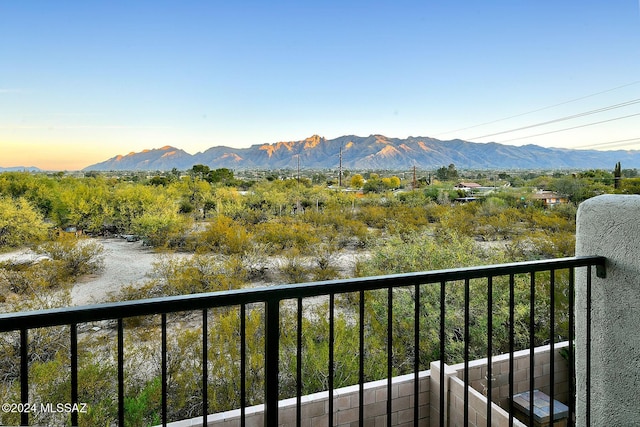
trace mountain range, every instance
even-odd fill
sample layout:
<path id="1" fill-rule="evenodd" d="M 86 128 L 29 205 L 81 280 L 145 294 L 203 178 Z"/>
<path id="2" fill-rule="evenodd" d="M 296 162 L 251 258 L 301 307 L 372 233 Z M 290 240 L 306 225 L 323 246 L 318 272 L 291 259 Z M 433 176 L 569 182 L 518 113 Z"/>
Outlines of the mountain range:
<path id="1" fill-rule="evenodd" d="M 26 166 L 16 166 L 14 167 L 0 167 L 0 172 L 26 172 L 24 171 L 31 172 L 41 172 L 42 170 L 34 166 L 24 167 Z"/>
<path id="2" fill-rule="evenodd" d="M 337 169 L 342 156 L 342 167 L 350 169 L 386 169 L 395 170 L 416 167 L 424 169 L 438 168 L 452 164 L 461 169 L 612 169 L 618 161 L 626 168 L 640 168 L 640 151 L 607 151 L 546 148 L 535 145 L 513 146 L 496 143 L 475 143 L 457 139 L 445 141 L 427 137 L 390 138 L 382 135 L 373 135 L 362 137 L 352 135 L 329 139 L 315 135 L 304 140 L 253 145 L 247 148 L 235 148 L 224 146 L 216 146 L 192 155 L 179 148 L 170 146 L 117 156 L 102 162 L 86 167 L 84 171 L 163 170 L 186 170 L 197 164 L 207 165 L 211 168 L 248 169 L 270 169 L 291 168 L 316 169 Z"/>

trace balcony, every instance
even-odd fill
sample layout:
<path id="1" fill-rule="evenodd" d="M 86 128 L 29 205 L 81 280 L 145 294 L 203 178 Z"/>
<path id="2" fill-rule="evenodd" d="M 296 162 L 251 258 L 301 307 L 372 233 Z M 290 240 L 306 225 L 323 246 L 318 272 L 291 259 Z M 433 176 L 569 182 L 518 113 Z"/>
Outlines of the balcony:
<path id="1" fill-rule="evenodd" d="M 633 400 L 637 391 L 637 349 L 633 337 L 638 307 L 635 286 L 638 282 L 637 235 L 636 217 L 640 211 L 638 196 L 601 196 L 583 204 L 578 214 L 577 257 L 539 261 L 233 291 L 0 315 L 0 333 L 14 334 L 19 350 L 19 378 L 20 402 L 13 402 L 18 409 L 31 402 L 29 338 L 39 328 L 63 327 L 68 337 L 69 404 L 92 403 L 79 400 L 83 386 L 78 374 L 79 332 L 83 325 L 111 321 L 117 343 L 117 416 L 112 425 L 125 426 L 125 333 L 128 318 L 156 315 L 160 326 L 160 400 L 158 418 L 162 425 L 242 426 L 463 425 L 522 425 L 515 416 L 513 396 L 523 391 L 543 390 L 552 400 L 563 400 L 568 408 L 568 423 L 578 425 L 599 425 L 615 419 L 614 425 L 629 425 L 626 421 L 639 419 Z M 170 419 L 167 345 L 172 328 L 178 327 L 168 320 L 173 313 L 193 313 L 200 318 L 201 353 L 192 355 L 200 368 L 199 417 L 185 420 Z M 209 323 L 209 311 L 231 307 L 238 311 L 241 324 L 238 339 L 239 407 L 224 413 L 210 414 L 208 394 L 215 390 L 210 367 L 209 337 L 218 325 Z M 302 362 L 303 306 L 320 298 L 328 304 L 327 390 L 311 395 L 303 395 Z M 346 344 L 359 360 L 356 385 L 335 388 L 337 345 L 335 324 L 337 317 L 336 298 L 347 295 L 353 296 L 358 340 Z M 371 349 L 367 348 L 365 308 L 370 293 L 383 293 L 386 306 L 386 339 L 384 368 L 385 379 L 365 382 L 364 362 Z M 256 310 L 261 313 L 264 348 L 263 403 L 247 405 L 247 345 L 255 338 L 246 334 L 247 312 Z M 291 396 L 282 396 L 283 335 L 295 334 L 294 391 Z M 515 296 L 529 298 L 528 347 L 516 341 L 521 314 L 514 313 Z M 411 369 L 394 365 L 400 329 L 410 328 L 401 340 L 413 358 Z M 462 313 L 455 324 L 447 317 L 450 295 L 455 292 L 462 296 Z M 440 358 L 422 361 L 420 349 L 425 340 L 434 341 L 434 330 Z M 536 301 L 548 298 L 548 322 L 537 326 Z M 401 298 L 414 302 L 409 316 L 397 314 L 393 303 Z M 59 418 L 64 425 L 78 425 L 81 414 L 73 409 Z M 437 311 L 427 307 L 422 296 L 427 291 L 440 297 Z M 29 426 L 37 415 L 25 410 L 20 412 L 20 424 Z M 295 324 L 283 324 L 284 307 L 295 311 Z M 425 331 L 424 318 L 437 318 L 437 328 Z M 482 309 L 485 320 L 479 328 L 471 322 Z M 485 348 L 483 357 L 477 358 L 477 345 L 470 345 L 474 340 Z M 507 299 L 497 299 L 498 290 L 506 291 Z M 534 411 L 530 406 L 528 424 L 533 425 Z M 499 334 L 507 348 L 497 348 Z M 480 306 L 471 296 L 482 294 Z M 522 293 L 522 282 L 530 286 Z M 549 337 L 540 342 L 543 331 Z"/>

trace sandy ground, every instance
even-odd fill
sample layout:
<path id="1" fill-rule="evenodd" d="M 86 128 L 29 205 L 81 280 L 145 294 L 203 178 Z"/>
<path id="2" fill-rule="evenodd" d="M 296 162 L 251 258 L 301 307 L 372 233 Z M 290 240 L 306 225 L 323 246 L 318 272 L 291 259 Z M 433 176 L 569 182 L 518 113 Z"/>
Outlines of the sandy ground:
<path id="1" fill-rule="evenodd" d="M 96 239 L 94 241 L 102 245 L 104 249 L 105 268 L 101 273 L 84 277 L 73 286 L 71 293 L 73 305 L 83 305 L 104 302 L 110 294 L 116 292 L 121 286 L 144 281 L 152 270 L 154 262 L 160 261 L 163 255 L 155 252 L 151 248 L 143 246 L 141 242 L 131 242 L 118 238 Z M 15 262 L 32 262 L 41 257 L 29 249 L 20 249 L 22 250 L 0 254 L 0 262 L 11 260 Z"/>
<path id="2" fill-rule="evenodd" d="M 104 302 L 109 299 L 110 294 L 115 294 L 123 286 L 134 284 L 141 284 L 149 278 L 152 272 L 154 263 L 160 262 L 168 257 L 181 256 L 192 256 L 188 254 L 170 254 L 154 251 L 151 247 L 143 246 L 141 242 L 128 242 L 124 239 L 116 238 L 100 238 L 92 240 L 104 246 L 104 269 L 101 273 L 83 277 L 72 287 L 71 296 L 73 305 L 84 305 Z M 40 256 L 27 249 L 0 254 L 0 262 L 9 260 L 27 262 L 37 260 Z M 344 273 L 351 271 L 361 254 L 356 254 L 354 250 L 339 254 L 334 261 L 338 264 L 340 270 Z M 277 270 L 284 261 L 280 259 L 274 258 L 268 260 L 268 268 L 272 271 Z M 253 286 L 266 286 L 276 284 L 269 282 L 257 282 Z"/>
<path id="3" fill-rule="evenodd" d="M 143 246 L 141 242 L 128 242 L 123 239 L 114 238 L 110 239 L 96 239 L 95 241 L 104 247 L 104 257 L 105 263 L 104 270 L 98 275 L 85 276 L 74 285 L 71 294 L 73 305 L 82 305 L 103 302 L 107 299 L 110 293 L 117 292 L 122 286 L 141 282 L 148 278 L 155 262 L 159 262 L 163 255 L 156 252 L 150 247 Z"/>

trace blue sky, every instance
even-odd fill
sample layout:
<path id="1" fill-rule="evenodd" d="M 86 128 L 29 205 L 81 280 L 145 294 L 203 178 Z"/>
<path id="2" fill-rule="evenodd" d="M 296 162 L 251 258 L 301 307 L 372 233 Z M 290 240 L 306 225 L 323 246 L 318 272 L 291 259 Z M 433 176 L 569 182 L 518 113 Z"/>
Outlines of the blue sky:
<path id="1" fill-rule="evenodd" d="M 638 1 L 547 0 L 527 1 L 346 1 L 302 2 L 280 1 L 47 1 L 0 1 L 0 166 L 32 165 L 49 169 L 77 169 L 120 154 L 172 144 L 193 154 L 215 145 L 243 146 L 302 139 L 314 134 L 332 138 L 347 134 L 383 134 L 390 137 L 427 136 L 439 138 L 576 148 L 586 147 L 640 149 L 640 105 L 633 102 L 640 99 L 640 14 Z M 486 137 L 482 137 L 632 101 L 628 105 L 553 124 Z"/>

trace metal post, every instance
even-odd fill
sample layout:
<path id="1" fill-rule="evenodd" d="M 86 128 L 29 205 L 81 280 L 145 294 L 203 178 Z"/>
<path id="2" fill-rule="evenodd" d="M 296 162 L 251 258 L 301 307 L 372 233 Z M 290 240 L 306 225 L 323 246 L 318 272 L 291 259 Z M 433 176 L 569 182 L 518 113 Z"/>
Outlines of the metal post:
<path id="1" fill-rule="evenodd" d="M 29 400 L 29 377 L 28 348 L 28 330 L 24 327 L 20 332 L 20 355 L 21 363 L 20 374 L 21 396 L 21 404 L 28 404 Z M 29 411 L 21 411 L 21 425 L 29 425 Z"/>
<path id="2" fill-rule="evenodd" d="M 265 305 L 265 403 L 265 412 L 264 417 L 265 427 L 278 426 L 278 411 L 279 389 L 278 379 L 279 375 L 279 299 L 269 299 Z"/>

